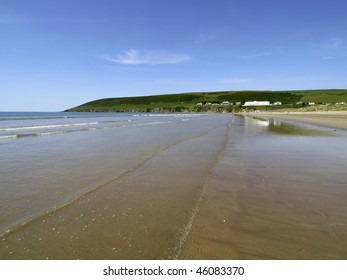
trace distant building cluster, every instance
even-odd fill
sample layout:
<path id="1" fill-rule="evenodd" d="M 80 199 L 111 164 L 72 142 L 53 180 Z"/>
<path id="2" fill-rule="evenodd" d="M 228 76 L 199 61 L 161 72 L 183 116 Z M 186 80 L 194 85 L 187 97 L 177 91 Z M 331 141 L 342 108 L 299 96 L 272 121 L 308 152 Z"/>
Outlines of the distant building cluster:
<path id="1" fill-rule="evenodd" d="M 248 101 L 242 106 L 269 106 L 270 104 L 270 102 L 268 101 Z"/>
<path id="2" fill-rule="evenodd" d="M 278 105 L 282 105 L 282 102 L 275 102 L 272 104 L 268 101 L 246 101 L 243 106 L 263 106 Z M 234 105 L 232 102 L 226 101 L 224 101 L 220 103 L 212 103 L 208 102 L 204 103 L 200 102 L 195 105 L 198 106 L 229 106 Z M 241 102 L 236 102 L 235 105 L 241 105 L 243 103 Z"/>
<path id="3" fill-rule="evenodd" d="M 273 103 L 270 103 L 270 101 L 247 101 L 241 106 L 273 106 L 271 105 L 277 106 L 282 105 L 282 102 L 278 101 Z M 232 102 L 226 101 L 224 101 L 220 103 L 214 103 L 208 102 L 204 103 L 200 102 L 195 105 L 199 107 L 202 106 L 223 106 L 240 105 L 243 103 L 241 102 L 236 102 L 234 105 Z M 347 103 L 343 102 L 337 102 L 336 105 L 344 105 Z M 314 105 L 317 103 L 313 102 L 307 102 L 309 103 L 305 103 L 306 104 L 310 105 Z M 303 102 L 299 101 L 301 102 L 296 102 L 296 105 L 302 105 L 304 104 Z M 331 103 L 327 103 L 324 105 L 331 105 Z M 289 104 L 287 105 L 291 105 L 293 104 Z"/>

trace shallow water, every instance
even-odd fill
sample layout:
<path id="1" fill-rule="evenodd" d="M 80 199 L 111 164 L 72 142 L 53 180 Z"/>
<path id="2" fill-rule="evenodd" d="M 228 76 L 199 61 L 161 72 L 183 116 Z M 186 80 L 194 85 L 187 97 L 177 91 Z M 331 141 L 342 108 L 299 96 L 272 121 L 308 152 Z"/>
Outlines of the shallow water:
<path id="1" fill-rule="evenodd" d="M 63 259 L 78 258 L 82 259 L 123 258 L 168 258 L 175 256 L 180 239 L 195 203 L 207 174 L 216 157 L 222 149 L 231 116 L 203 115 L 116 115 L 107 115 L 109 122 L 92 130 L 79 130 L 69 133 L 3 139 L 0 145 L 3 156 L 1 165 L 1 206 L 0 217 L 2 234 L 1 251 L 1 258 L 46 258 Z M 109 127 L 110 121 L 120 121 L 119 118 L 128 120 L 124 125 Z M 89 120 L 101 124 L 98 114 Z"/>
<path id="2" fill-rule="evenodd" d="M 285 122 L 281 123 L 226 115 L 184 115 L 76 114 L 66 118 L 61 115 L 45 117 L 43 125 L 38 117 L 25 121 L 25 127 L 38 126 L 45 134 L 38 134 L 34 128 L 29 128 L 31 136 L 16 138 L 4 138 L 0 140 L 0 175 L 1 180 L 0 227 L 2 233 L 0 245 L 0 259 L 200 259 L 296 259 L 307 258 L 338 259 L 347 257 L 347 191 L 345 170 L 347 166 L 346 132 L 305 125 L 298 126 Z M 56 129 L 66 122 L 71 126 L 63 126 L 69 133 L 54 133 Z M 20 127 L 17 120 L 12 117 L 10 127 Z M 95 123 L 82 128 L 73 123 Z"/>
<path id="3" fill-rule="evenodd" d="M 199 208 L 199 212 L 180 256 L 183 259 L 347 259 L 347 143 L 346 132 L 337 133 L 333 130 L 310 125 L 295 126 L 291 123 L 277 121 L 277 130 L 272 130 L 273 120 L 267 121 L 248 118 L 238 121 L 239 125 L 230 130 L 229 141 L 206 185 L 206 192 Z M 293 131 L 287 132 L 290 127 Z"/>

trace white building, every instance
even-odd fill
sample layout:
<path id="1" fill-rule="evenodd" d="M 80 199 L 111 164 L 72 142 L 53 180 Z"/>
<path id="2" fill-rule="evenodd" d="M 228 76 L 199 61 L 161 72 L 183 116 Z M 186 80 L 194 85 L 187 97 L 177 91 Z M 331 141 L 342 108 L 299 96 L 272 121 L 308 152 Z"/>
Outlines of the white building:
<path id="1" fill-rule="evenodd" d="M 220 104 L 223 106 L 226 106 L 231 105 L 230 102 L 226 101 L 224 101 Z"/>
<path id="2" fill-rule="evenodd" d="M 270 102 L 268 101 L 248 101 L 242 106 L 269 106 L 270 104 Z"/>
<path id="3" fill-rule="evenodd" d="M 273 105 L 282 105 L 282 102 L 281 102 L 277 101 L 279 102 L 274 102 Z"/>

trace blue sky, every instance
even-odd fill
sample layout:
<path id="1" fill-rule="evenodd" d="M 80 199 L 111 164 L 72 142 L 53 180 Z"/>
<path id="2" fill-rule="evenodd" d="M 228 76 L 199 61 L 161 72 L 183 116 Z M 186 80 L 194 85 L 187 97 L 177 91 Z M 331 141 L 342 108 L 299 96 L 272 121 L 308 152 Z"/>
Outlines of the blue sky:
<path id="1" fill-rule="evenodd" d="M 0 0 L 0 111 L 60 111 L 96 99 L 107 97 L 133 96 L 198 91 L 259 89 L 281 90 L 292 89 L 347 88 L 347 1 L 342 0 L 187 0 L 25 0 Z"/>

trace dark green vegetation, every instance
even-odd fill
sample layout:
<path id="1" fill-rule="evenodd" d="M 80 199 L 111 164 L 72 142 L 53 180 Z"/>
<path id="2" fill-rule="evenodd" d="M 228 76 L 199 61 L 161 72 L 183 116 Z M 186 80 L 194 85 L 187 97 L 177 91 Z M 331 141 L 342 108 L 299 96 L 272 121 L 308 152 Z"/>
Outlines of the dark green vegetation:
<path id="1" fill-rule="evenodd" d="M 283 106 L 247 107 L 247 110 L 276 110 L 290 108 L 301 108 L 307 106 L 307 102 L 313 102 L 317 104 L 321 104 L 343 102 L 347 103 L 347 90 L 304 90 L 302 91 L 234 91 L 212 92 L 200 92 L 173 94 L 117 98 L 108 98 L 92 101 L 76 107 L 72 108 L 66 111 L 93 112 L 210 112 L 236 112 L 246 109 L 241 105 L 248 101 L 259 101 L 282 102 Z M 227 101 L 234 104 L 234 105 L 220 105 L 223 101 Z M 235 102 L 241 102 L 241 104 L 235 105 Z M 303 103 L 298 106 L 299 101 Z M 202 104 L 197 106 L 198 102 Z"/>

